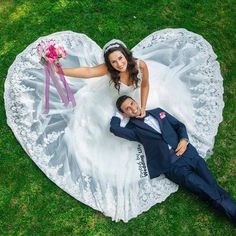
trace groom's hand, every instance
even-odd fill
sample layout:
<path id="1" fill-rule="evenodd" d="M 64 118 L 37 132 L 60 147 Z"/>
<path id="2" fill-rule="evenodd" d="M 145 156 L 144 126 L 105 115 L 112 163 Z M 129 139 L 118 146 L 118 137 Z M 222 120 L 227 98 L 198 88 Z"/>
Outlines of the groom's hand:
<path id="1" fill-rule="evenodd" d="M 181 139 L 175 151 L 177 156 L 179 156 L 184 155 L 182 154 L 186 151 L 187 147 L 187 146 L 189 142 L 187 139 Z"/>

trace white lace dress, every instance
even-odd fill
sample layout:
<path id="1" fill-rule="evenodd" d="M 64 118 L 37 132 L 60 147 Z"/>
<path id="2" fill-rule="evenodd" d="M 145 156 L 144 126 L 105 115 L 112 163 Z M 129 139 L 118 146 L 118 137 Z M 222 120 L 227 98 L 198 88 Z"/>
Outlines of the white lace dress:
<path id="1" fill-rule="evenodd" d="M 109 132 L 109 124 L 111 117 L 114 113 L 115 102 L 118 96 L 127 94 L 139 99 L 140 90 L 121 84 L 120 94 L 115 90 L 113 84 L 109 85 L 109 80 L 107 76 L 87 80 L 67 77 L 68 82 L 74 93 L 77 104 L 75 108 L 63 106 L 53 86 L 50 87 L 50 109 L 48 115 L 43 114 L 44 108 L 44 73 L 36 51 L 37 44 L 42 40 L 54 39 L 63 44 L 68 54 L 67 59 L 62 61 L 63 67 L 88 66 L 93 66 L 103 62 L 102 50 L 97 44 L 85 35 L 67 31 L 54 34 L 40 38 L 25 49 L 16 59 L 9 70 L 5 84 L 4 98 L 8 124 L 24 149 L 45 175 L 70 195 L 93 208 L 102 212 L 116 221 L 120 220 L 127 221 L 145 211 L 155 204 L 164 201 L 169 195 L 177 190 L 178 186 L 163 176 L 150 180 L 148 175 L 143 148 L 139 143 L 129 141 L 116 137 Z M 190 140 L 204 158 L 211 154 L 218 126 L 222 119 L 223 99 L 222 78 L 216 56 L 208 42 L 198 35 L 183 29 L 166 29 L 152 33 L 132 49 L 134 56 L 145 61 L 149 69 L 150 89 L 147 108 L 162 107 L 186 124 L 189 132 Z"/>

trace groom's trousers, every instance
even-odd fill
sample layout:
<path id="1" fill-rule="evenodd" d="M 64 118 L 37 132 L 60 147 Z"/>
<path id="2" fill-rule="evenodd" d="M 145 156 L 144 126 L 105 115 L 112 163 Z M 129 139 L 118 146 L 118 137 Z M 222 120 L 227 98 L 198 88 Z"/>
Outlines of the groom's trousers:
<path id="1" fill-rule="evenodd" d="M 201 197 L 211 202 L 214 206 L 222 211 L 236 224 L 236 203 L 232 200 L 227 192 L 218 185 L 215 179 L 208 168 L 206 163 L 200 156 L 188 157 L 184 156 L 178 157 L 175 154 L 173 150 L 171 158 L 172 163 L 169 169 L 165 174 L 167 178 L 181 186 L 187 189 Z"/>

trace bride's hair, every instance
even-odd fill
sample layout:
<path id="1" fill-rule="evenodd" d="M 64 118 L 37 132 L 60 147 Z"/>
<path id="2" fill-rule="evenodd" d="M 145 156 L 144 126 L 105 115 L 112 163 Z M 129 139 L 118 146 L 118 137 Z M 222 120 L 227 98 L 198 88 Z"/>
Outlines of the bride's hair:
<path id="1" fill-rule="evenodd" d="M 105 62 L 109 71 L 111 76 L 111 81 L 109 81 L 114 83 L 114 87 L 118 90 L 119 93 L 120 87 L 120 72 L 113 68 L 109 59 L 109 55 L 113 52 L 116 51 L 120 51 L 125 57 L 127 61 L 127 67 L 129 74 L 129 79 L 131 80 L 132 84 L 134 84 L 137 89 L 138 85 L 139 79 L 137 76 L 138 74 L 138 70 L 136 66 L 136 62 L 134 57 L 132 56 L 132 52 L 121 44 L 120 43 L 113 43 L 115 44 L 113 48 L 111 43 L 108 50 L 105 50 L 104 56 Z"/>

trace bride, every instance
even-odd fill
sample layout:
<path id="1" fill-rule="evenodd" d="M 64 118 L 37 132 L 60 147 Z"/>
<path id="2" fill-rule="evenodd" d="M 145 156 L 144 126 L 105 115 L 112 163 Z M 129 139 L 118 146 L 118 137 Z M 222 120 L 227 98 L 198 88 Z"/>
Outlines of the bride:
<path id="1" fill-rule="evenodd" d="M 114 84 L 115 89 L 117 89 L 118 93 L 127 92 L 123 87 L 132 87 L 131 91 L 138 88 L 140 83 L 141 87 L 141 113 L 140 118 L 145 117 L 145 111 L 149 88 L 148 75 L 148 70 L 145 62 L 141 60 L 135 60 L 132 55 L 132 53 L 127 49 L 125 44 L 122 41 L 113 39 L 104 46 L 104 57 L 105 63 L 92 67 L 79 67 L 71 69 L 63 69 L 64 74 L 68 76 L 88 78 L 97 77 L 105 75 L 109 73 L 109 77 Z"/>
<path id="2" fill-rule="evenodd" d="M 169 195 L 177 190 L 178 186 L 170 181 L 163 175 L 151 180 L 148 175 L 143 148 L 139 143 L 127 142 L 112 135 L 109 131 L 109 122 L 115 111 L 115 102 L 118 96 L 125 94 L 140 100 L 142 111 L 141 117 L 145 115 L 145 109 L 151 109 L 158 106 L 166 110 L 187 125 L 191 141 L 203 158 L 207 157 L 211 154 L 218 126 L 222 119 L 223 99 L 222 77 L 216 57 L 209 43 L 200 36 L 183 29 L 166 29 L 152 33 L 130 51 L 126 47 L 122 41 L 111 41 L 101 50 L 99 46 L 85 35 L 67 31 L 54 34 L 40 38 L 25 49 L 16 59 L 9 70 L 5 84 L 4 98 L 8 124 L 11 128 L 24 149 L 41 170 L 57 185 L 76 199 L 103 213 L 116 221 L 121 220 L 126 222 L 147 210 L 155 204 L 164 201 Z M 64 107 L 54 87 L 50 87 L 50 109 L 48 114 L 44 115 L 44 74 L 37 55 L 37 46 L 40 41 L 52 39 L 64 45 L 68 55 L 62 64 L 64 73 L 68 82 L 74 93 L 77 105 L 73 107 Z M 91 79 L 79 79 L 74 77 L 85 78 Z"/>

